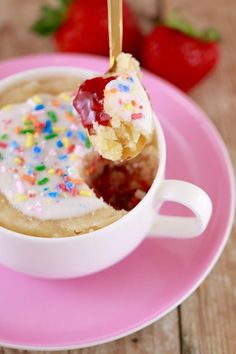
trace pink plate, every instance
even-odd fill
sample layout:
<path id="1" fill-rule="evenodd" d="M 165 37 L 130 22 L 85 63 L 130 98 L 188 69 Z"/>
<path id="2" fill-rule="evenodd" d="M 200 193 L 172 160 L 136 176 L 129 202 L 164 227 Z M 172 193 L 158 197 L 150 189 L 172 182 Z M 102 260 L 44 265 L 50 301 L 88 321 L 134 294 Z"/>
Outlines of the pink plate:
<path id="1" fill-rule="evenodd" d="M 163 126 L 167 142 L 167 177 L 187 180 L 199 185 L 208 192 L 213 202 L 213 216 L 205 233 L 199 238 L 188 240 L 147 239 L 127 258 L 109 269 L 91 276 L 71 280 L 57 281 L 37 279 L 22 275 L 0 266 L 0 345 L 25 349 L 43 349 L 47 350 L 58 349 L 80 348 L 110 341 L 136 331 L 157 320 L 179 304 L 196 289 L 213 267 L 221 253 L 230 233 L 234 214 L 234 199 L 233 172 L 226 148 L 216 130 L 204 113 L 187 97 L 170 85 L 145 71 L 144 82 L 151 96 L 154 108 Z M 107 60 L 90 56 L 74 55 L 40 55 L 10 60 L 0 63 L 0 78 L 26 69 L 53 65 L 76 66 L 103 72 L 108 66 Z M 176 213 L 180 211 L 172 206 L 172 212 Z"/>

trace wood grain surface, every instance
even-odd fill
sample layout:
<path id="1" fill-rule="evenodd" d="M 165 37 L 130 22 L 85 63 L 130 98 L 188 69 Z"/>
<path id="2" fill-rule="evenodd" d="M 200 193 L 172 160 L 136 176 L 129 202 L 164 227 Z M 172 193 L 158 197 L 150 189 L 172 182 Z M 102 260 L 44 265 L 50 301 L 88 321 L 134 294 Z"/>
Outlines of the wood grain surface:
<path id="1" fill-rule="evenodd" d="M 236 354 L 236 228 L 234 227 L 231 237 L 217 265 L 199 289 L 178 308 L 156 323 L 139 332 L 114 342 L 86 349 L 71 351 L 71 354 L 159 354 Z M 236 5 L 235 0 L 200 0 L 196 1 L 180 0 L 166 0 L 164 4 L 167 12 L 177 9 L 179 13 L 185 16 L 195 24 L 201 26 L 213 25 L 222 33 L 221 52 L 221 61 L 216 70 L 191 93 L 192 98 L 203 108 L 212 120 L 221 134 L 229 150 L 234 166 L 236 166 L 236 41 Z M 54 50 L 51 40 L 38 38 L 27 30 L 37 16 L 39 7 L 43 0 L 0 0 L 0 59 L 40 52 L 46 52 Z M 17 354 L 22 351 L 1 348 L 0 354 Z M 138 0 L 138 12 L 142 4 L 142 0 Z M 143 1 L 143 6 L 147 6 L 148 0 Z M 155 1 L 149 0 L 152 5 Z"/>

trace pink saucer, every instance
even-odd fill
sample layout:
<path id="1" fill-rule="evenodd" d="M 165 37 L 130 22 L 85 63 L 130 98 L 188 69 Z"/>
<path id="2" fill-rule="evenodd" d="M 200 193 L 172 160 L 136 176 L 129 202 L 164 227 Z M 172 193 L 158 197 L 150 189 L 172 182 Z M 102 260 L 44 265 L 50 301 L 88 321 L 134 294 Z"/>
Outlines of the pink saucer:
<path id="1" fill-rule="evenodd" d="M 0 345 L 24 349 L 43 349 L 47 350 L 80 348 L 110 341 L 140 329 L 155 321 L 177 306 L 198 287 L 216 263 L 229 236 L 234 216 L 234 185 L 232 168 L 227 151 L 217 131 L 202 111 L 187 97 L 165 82 L 146 72 L 144 72 L 144 82 L 151 96 L 154 109 L 162 124 L 167 142 L 167 177 L 187 180 L 197 184 L 208 192 L 213 202 L 213 216 L 205 233 L 199 238 L 188 240 L 146 239 L 139 248 L 124 260 L 109 269 L 92 276 L 64 281 L 41 280 L 22 275 L 0 266 Z M 107 60 L 90 56 L 64 55 L 39 55 L 11 60 L 0 63 L 0 78 L 26 69 L 54 65 L 76 66 L 104 72 L 108 64 Z M 172 206 L 170 210 L 174 213 L 179 213 L 180 209 Z"/>

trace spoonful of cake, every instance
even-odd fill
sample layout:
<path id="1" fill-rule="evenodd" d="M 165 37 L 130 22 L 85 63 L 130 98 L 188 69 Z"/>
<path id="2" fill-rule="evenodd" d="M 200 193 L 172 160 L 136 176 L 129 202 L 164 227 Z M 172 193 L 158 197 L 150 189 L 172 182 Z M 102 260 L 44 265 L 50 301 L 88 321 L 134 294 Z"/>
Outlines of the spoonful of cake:
<path id="1" fill-rule="evenodd" d="M 130 55 L 121 52 L 122 44 L 122 0 L 108 0 L 110 61 L 110 68 L 108 72 L 101 76 L 86 80 L 79 87 L 73 102 L 74 107 L 79 114 L 83 125 L 87 130 L 91 142 L 95 150 L 104 158 L 114 161 L 122 161 L 133 158 L 139 154 L 147 143 L 152 139 L 153 133 L 153 123 L 152 110 L 147 93 L 141 83 L 140 78 L 140 69 L 138 61 Z"/>

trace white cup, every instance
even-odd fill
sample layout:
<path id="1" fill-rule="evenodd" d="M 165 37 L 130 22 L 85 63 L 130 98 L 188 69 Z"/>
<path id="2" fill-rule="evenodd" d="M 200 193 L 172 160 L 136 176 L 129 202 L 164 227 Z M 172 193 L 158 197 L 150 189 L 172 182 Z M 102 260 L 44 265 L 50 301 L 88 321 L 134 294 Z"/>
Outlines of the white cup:
<path id="1" fill-rule="evenodd" d="M 51 238 L 35 237 L 22 234 L 0 227 L 0 263 L 17 271 L 35 276 L 47 278 L 67 278 L 88 275 L 106 268 L 116 263 L 125 257 L 137 247 L 149 233 L 154 237 L 172 237 L 181 239 L 194 237 L 201 234 L 206 228 L 212 213 L 212 204 L 208 195 L 200 188 L 188 182 L 176 180 L 168 180 L 164 178 L 166 162 L 166 147 L 164 135 L 159 121 L 155 118 L 159 152 L 159 167 L 154 181 L 149 191 L 138 205 L 119 220 L 101 229 L 83 235 L 63 238 Z M 0 95 L 7 89 L 14 85 L 40 78 L 56 77 L 61 76 L 76 78 L 83 80 L 94 75 L 94 72 L 76 68 L 57 67 L 29 70 L 0 81 Z M 164 201 L 176 202 L 185 206 L 193 212 L 194 217 L 164 216 L 157 213 Z"/>

